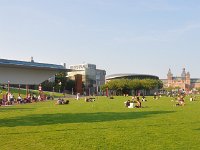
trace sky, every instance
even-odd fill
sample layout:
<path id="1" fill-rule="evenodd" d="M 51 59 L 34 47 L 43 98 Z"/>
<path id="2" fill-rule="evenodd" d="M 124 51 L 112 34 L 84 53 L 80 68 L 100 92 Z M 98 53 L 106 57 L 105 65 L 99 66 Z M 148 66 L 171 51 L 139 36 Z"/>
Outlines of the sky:
<path id="1" fill-rule="evenodd" d="M 199 68 L 200 60 L 200 0 L 0 0 L 0 58 L 4 59 L 23 60 L 28 61 L 32 55 L 35 62 L 58 64 L 66 63 L 68 69 L 70 65 L 88 63 L 96 64 L 97 68 L 106 70 L 107 75 L 119 73 L 134 73 L 156 75 L 163 79 L 165 78 L 169 68 L 175 76 L 180 76 L 183 67 L 190 72 L 192 78 L 200 78 L 200 72 Z"/>

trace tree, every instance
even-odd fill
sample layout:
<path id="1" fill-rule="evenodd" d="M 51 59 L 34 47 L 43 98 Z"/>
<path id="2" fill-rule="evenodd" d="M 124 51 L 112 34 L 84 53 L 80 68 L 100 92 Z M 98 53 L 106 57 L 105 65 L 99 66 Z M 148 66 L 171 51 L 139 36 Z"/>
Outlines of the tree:
<path id="1" fill-rule="evenodd" d="M 173 88 L 174 87 L 170 86 L 164 89 L 167 90 L 165 91 L 172 92 Z"/>
<path id="2" fill-rule="evenodd" d="M 75 81 L 71 80 L 70 79 L 66 77 L 66 73 L 67 72 L 63 71 L 55 75 L 55 81 L 53 82 L 49 82 L 48 80 L 44 81 L 41 85 L 42 85 L 42 89 L 48 91 L 52 91 L 53 89 L 53 87 L 56 92 L 61 91 L 61 92 L 66 91 L 70 91 L 70 94 L 73 87 L 74 89 L 75 85 Z"/>
<path id="3" fill-rule="evenodd" d="M 151 90 L 157 88 L 161 88 L 163 85 L 161 81 L 160 80 L 152 79 L 141 79 L 143 80 L 137 79 L 131 79 L 133 80 L 127 79 L 115 79 L 117 80 L 113 80 L 108 82 L 103 86 L 102 85 L 102 89 L 106 90 L 106 88 L 109 88 L 109 90 L 114 91 L 119 94 L 121 95 L 124 94 L 128 94 L 134 91 L 135 93 L 139 90 Z"/>

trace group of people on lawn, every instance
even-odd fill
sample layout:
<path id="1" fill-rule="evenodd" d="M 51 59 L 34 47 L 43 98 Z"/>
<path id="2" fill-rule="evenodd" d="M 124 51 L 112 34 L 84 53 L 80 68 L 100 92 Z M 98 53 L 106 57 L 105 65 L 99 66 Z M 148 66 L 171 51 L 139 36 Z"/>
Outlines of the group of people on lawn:
<path id="1" fill-rule="evenodd" d="M 177 101 L 176 106 L 184 106 L 185 104 L 185 100 L 184 100 L 186 96 L 186 94 L 178 94 L 176 98 L 175 96 L 176 103 Z M 189 101 L 195 101 L 195 99 L 196 97 L 192 95 L 190 95 Z"/>
<path id="2" fill-rule="evenodd" d="M 139 96 L 133 96 L 131 100 L 128 100 L 124 102 L 125 106 L 125 107 L 130 108 L 135 108 L 133 107 L 137 108 L 141 108 L 142 106 L 142 104 Z M 184 99 L 185 95 L 178 95 L 176 98 L 176 102 L 178 102 L 174 105 L 179 106 L 183 106 L 185 105 L 185 101 Z M 194 99 L 196 98 L 192 96 L 191 95 L 189 100 L 192 101 L 196 100 Z M 146 96 L 142 96 L 142 101 L 147 101 L 145 97 Z"/>
<path id="3" fill-rule="evenodd" d="M 175 96 L 175 101 L 178 102 L 174 105 L 179 106 L 184 106 L 185 104 L 185 100 L 186 94 L 178 94 L 176 98 Z M 189 101 L 195 101 L 195 99 L 196 97 L 192 95 L 190 95 Z M 174 101 L 173 99 L 172 101 Z"/>
<path id="4" fill-rule="evenodd" d="M 176 106 L 184 106 L 185 104 L 185 100 L 184 99 L 185 95 L 178 95 L 176 99 L 177 99 L 177 103 Z"/>
<path id="5" fill-rule="evenodd" d="M 135 108 L 133 107 L 137 108 L 141 108 L 142 107 L 141 102 L 139 96 L 135 97 L 137 96 L 133 96 L 132 99 L 133 100 L 128 100 L 124 102 L 125 106 L 125 107 L 130 108 Z M 142 101 L 146 101 L 145 97 L 143 95 L 142 100 Z M 135 107 L 134 105 L 135 103 Z"/>
<path id="6" fill-rule="evenodd" d="M 38 95 L 40 96 L 36 96 L 35 94 L 30 95 L 32 94 L 28 94 L 25 98 L 21 98 L 23 97 L 19 94 L 17 98 L 15 98 L 13 94 L 9 92 L 10 93 L 6 92 L 8 93 L 4 94 L 2 99 L 0 99 L 0 105 L 5 105 L 5 106 L 9 105 L 20 104 L 30 103 L 40 101 L 46 100 L 46 96 L 42 95 L 44 96 Z"/>
<path id="7" fill-rule="evenodd" d="M 29 103 L 45 100 L 47 98 L 45 97 L 41 97 L 40 94 L 37 98 L 37 96 L 33 94 L 33 95 L 28 94 L 28 96 L 24 98 L 23 99 L 20 95 L 20 93 L 16 99 L 12 93 L 6 93 L 0 101 L 0 106 L 3 105 L 12 105 L 16 103 L 18 104 Z M 142 105 L 141 101 L 146 101 L 147 101 L 145 96 L 142 96 L 140 101 L 140 97 L 138 96 L 132 96 L 131 100 L 124 101 L 125 107 L 130 108 L 141 108 L 142 106 Z M 180 94 L 181 95 L 177 95 L 177 98 L 176 96 L 175 101 L 178 102 L 174 105 L 179 106 L 183 106 L 185 105 L 185 101 L 184 99 L 186 95 Z M 58 99 L 56 103 L 57 104 L 59 105 L 64 104 L 69 104 L 69 100 L 64 101 L 66 100 L 59 98 Z M 85 102 L 93 102 L 95 101 L 95 97 L 85 97 Z M 190 96 L 190 101 L 194 101 L 195 99 L 195 97 L 194 96 Z M 80 95 L 78 93 L 76 99 L 79 99 Z M 114 99 L 113 95 L 112 98 L 113 99 Z M 156 97 L 152 98 L 155 99 L 155 98 Z M 174 101 L 173 99 L 172 101 Z"/>
<path id="8" fill-rule="evenodd" d="M 69 100 L 65 100 L 62 98 L 58 98 L 57 102 L 55 103 L 58 105 L 69 104 Z"/>

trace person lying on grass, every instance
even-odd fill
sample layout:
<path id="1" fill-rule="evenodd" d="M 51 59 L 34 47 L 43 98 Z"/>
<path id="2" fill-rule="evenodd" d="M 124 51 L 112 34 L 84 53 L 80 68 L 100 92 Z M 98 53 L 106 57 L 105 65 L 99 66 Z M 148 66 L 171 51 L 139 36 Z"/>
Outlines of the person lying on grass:
<path id="1" fill-rule="evenodd" d="M 88 97 L 90 98 L 85 97 L 85 102 L 94 102 L 95 100 L 95 98 L 93 97 Z"/>
<path id="2" fill-rule="evenodd" d="M 68 104 L 69 104 L 69 100 L 64 101 L 64 99 L 58 98 L 57 102 L 56 103 L 57 105 Z"/>

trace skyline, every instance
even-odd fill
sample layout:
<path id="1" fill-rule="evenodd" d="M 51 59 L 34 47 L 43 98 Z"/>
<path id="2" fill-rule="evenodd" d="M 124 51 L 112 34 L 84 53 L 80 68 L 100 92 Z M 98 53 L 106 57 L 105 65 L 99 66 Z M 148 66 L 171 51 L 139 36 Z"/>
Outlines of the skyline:
<path id="1" fill-rule="evenodd" d="M 200 73 L 197 66 L 200 62 L 199 58 L 200 54 L 199 48 L 200 26 L 200 1 L 194 0 L 184 2 L 180 0 L 172 1 L 174 0 L 144 0 L 140 1 L 132 0 L 127 0 L 123 1 L 117 0 L 100 0 L 96 1 L 88 0 L 61 0 L 57 2 L 54 0 L 44 1 L 46 0 L 9 0 L 9 2 L 5 0 L 0 0 L 0 18 L 2 23 L 0 25 L 0 50 L 2 59 L 23 60 L 29 60 L 32 55 L 35 62 L 59 64 L 66 63 L 68 69 L 70 65 L 86 63 L 96 64 L 98 69 L 105 69 L 108 75 L 122 73 L 136 73 L 158 75 L 161 79 L 165 78 L 169 68 L 170 68 L 174 76 L 180 76 L 183 67 L 190 72 L 192 78 L 200 78 Z"/>

